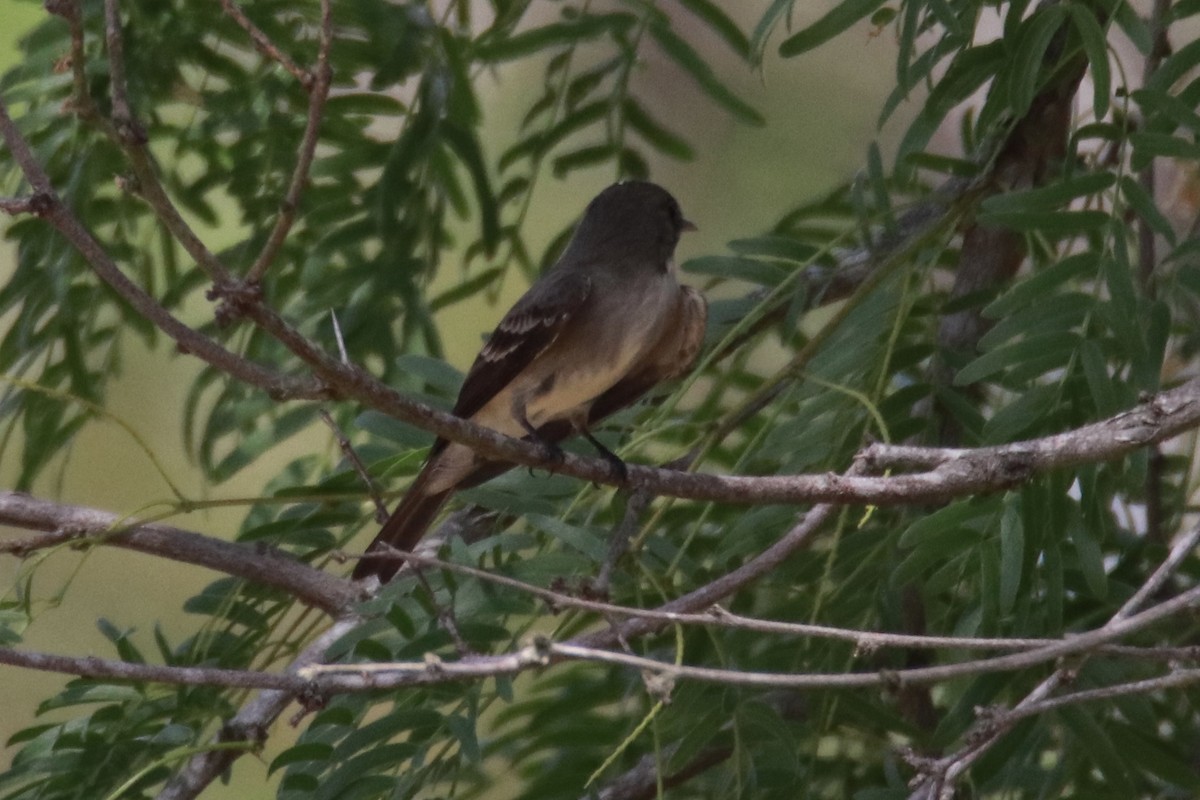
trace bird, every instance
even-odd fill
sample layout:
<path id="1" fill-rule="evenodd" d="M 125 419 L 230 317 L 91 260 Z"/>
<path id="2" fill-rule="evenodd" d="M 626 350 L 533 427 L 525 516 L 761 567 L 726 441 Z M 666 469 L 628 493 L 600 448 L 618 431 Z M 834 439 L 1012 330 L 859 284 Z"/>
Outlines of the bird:
<path id="1" fill-rule="evenodd" d="M 615 477 L 625 478 L 625 464 L 590 434 L 594 424 L 628 406 L 658 384 L 687 374 L 699 357 L 707 321 L 707 302 L 699 291 L 678 282 L 674 252 L 683 232 L 697 229 L 683 215 L 678 202 L 665 188 L 647 181 L 623 181 L 607 187 L 589 203 L 560 258 L 515 303 L 492 332 L 467 373 L 452 411 L 454 415 L 510 436 L 523 437 L 542 446 L 549 460 L 562 457 L 557 443 L 575 434 L 586 438 L 609 463 Z M 422 468 L 353 571 L 355 581 L 374 576 L 384 584 L 400 569 L 400 559 L 372 555 L 394 548 L 411 552 L 450 497 L 458 490 L 473 487 L 512 468 L 513 464 L 479 456 L 468 446 L 439 438 L 434 442 Z"/>

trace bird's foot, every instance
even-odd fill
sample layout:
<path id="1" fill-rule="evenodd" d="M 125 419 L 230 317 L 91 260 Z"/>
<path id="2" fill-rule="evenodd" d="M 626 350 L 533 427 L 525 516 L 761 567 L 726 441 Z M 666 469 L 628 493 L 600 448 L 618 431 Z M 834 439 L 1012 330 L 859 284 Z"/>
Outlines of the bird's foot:
<path id="1" fill-rule="evenodd" d="M 628 483 L 628 470 L 624 461 L 593 436 L 585 429 L 579 429 L 580 434 L 596 449 L 599 456 L 605 460 L 609 468 L 610 479 L 620 485 Z"/>
<path id="2" fill-rule="evenodd" d="M 562 464 L 565 458 L 565 454 L 561 447 L 554 443 L 543 439 L 531 437 L 526 438 L 537 446 L 540 452 L 541 465 L 549 471 L 553 472 L 556 467 Z M 534 470 L 534 466 L 529 466 L 528 469 L 532 477 Z"/>
<path id="3" fill-rule="evenodd" d="M 608 466 L 611 479 L 617 483 L 623 485 L 628 482 L 628 469 L 626 463 L 619 457 L 610 451 L 601 452 L 601 457 L 605 460 Z"/>

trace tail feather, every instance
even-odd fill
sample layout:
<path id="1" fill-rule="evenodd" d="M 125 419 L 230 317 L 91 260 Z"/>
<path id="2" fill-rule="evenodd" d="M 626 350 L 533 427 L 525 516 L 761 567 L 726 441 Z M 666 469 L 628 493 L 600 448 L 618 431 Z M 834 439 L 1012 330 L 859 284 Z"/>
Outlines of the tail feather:
<path id="1" fill-rule="evenodd" d="M 402 561 L 395 558 L 371 557 L 372 552 L 390 547 L 409 552 L 416 546 L 454 490 L 430 493 L 423 490 L 428 469 L 428 464 L 384 524 L 362 558 L 358 562 L 352 574 L 353 579 L 358 580 L 374 575 L 383 583 L 389 581 L 400 568 Z"/>

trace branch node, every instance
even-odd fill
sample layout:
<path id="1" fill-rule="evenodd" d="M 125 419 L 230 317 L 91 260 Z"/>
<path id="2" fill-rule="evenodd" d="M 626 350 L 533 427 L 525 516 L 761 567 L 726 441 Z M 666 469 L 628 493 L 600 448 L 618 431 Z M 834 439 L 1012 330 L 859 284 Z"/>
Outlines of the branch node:
<path id="1" fill-rule="evenodd" d="M 113 120 L 114 128 L 119 138 L 124 144 L 132 146 L 145 146 L 149 140 L 147 131 L 137 120 L 129 116 L 119 115 L 114 115 Z"/>
<path id="2" fill-rule="evenodd" d="M 296 696 L 296 700 L 301 707 L 289 720 L 289 725 L 296 728 L 307 715 L 324 709 L 328 703 L 328 696 L 316 681 L 309 681 L 305 686 Z"/>
<path id="3" fill-rule="evenodd" d="M 1015 451 L 1007 454 L 997 460 L 995 467 L 995 474 L 1004 489 L 1024 482 L 1029 479 L 1033 472 L 1034 459 L 1031 453 L 1019 451 Z"/>
<path id="4" fill-rule="evenodd" d="M 668 672 L 657 673 L 642 671 L 642 679 L 648 694 L 657 701 L 665 705 L 670 704 L 675 682 L 675 676 Z"/>
<path id="5" fill-rule="evenodd" d="M 551 639 L 543 634 L 535 634 L 531 639 L 528 649 L 531 663 L 535 663 L 542 666 L 549 665 L 551 656 L 553 649 L 553 643 Z"/>
<path id="6" fill-rule="evenodd" d="M 124 194 L 132 196 L 142 196 L 141 188 L 141 184 L 136 176 L 128 174 L 119 174 L 114 177 L 114 182 L 118 189 Z"/>
<path id="7" fill-rule="evenodd" d="M 219 301 L 214 314 L 219 327 L 227 327 L 236 321 L 245 317 L 252 308 L 262 305 L 263 293 L 261 284 L 232 279 L 216 283 L 206 294 L 206 298 L 211 301 Z"/>
<path id="8" fill-rule="evenodd" d="M 51 214 L 58 204 L 58 201 L 54 194 L 47 192 L 36 192 L 29 197 L 29 212 L 40 218 L 45 218 Z"/>

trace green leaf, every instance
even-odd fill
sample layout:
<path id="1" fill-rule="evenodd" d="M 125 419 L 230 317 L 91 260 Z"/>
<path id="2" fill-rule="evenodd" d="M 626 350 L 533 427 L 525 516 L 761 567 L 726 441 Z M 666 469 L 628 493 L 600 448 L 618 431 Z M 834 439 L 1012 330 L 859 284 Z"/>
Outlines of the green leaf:
<path id="1" fill-rule="evenodd" d="M 570 46 L 607 34 L 620 35 L 631 29 L 637 20 L 633 15 L 626 13 L 608 13 L 604 14 L 584 14 L 572 20 L 550 24 L 511 36 L 505 35 L 486 36 L 477 43 L 476 55 L 483 60 L 495 63 L 523 58 L 557 46 Z"/>
<path id="2" fill-rule="evenodd" d="M 268 776 L 278 769 L 292 764 L 313 761 L 325 762 L 329 759 L 334 749 L 328 744 L 316 742 L 309 742 L 295 745 L 287 749 L 273 760 L 268 769 Z"/>
<path id="3" fill-rule="evenodd" d="M 349 92 L 331 95 L 326 102 L 326 113 L 333 117 L 341 117 L 359 114 L 371 117 L 379 117 L 402 116 L 409 111 L 408 107 L 398 99 L 385 93 L 369 92 Z"/>
<path id="4" fill-rule="evenodd" d="M 918 519 L 907 527 L 898 540 L 899 547 L 913 547 L 920 544 L 934 533 L 960 529 L 995 512 L 994 502 L 959 501 Z"/>
<path id="5" fill-rule="evenodd" d="M 1054 65 L 1046 63 L 1049 46 L 1065 21 L 1066 9 L 1058 5 L 1041 6 L 1023 25 L 1010 66 L 1013 70 L 1010 80 L 1009 104 L 1013 113 L 1019 116 L 1024 114 L 1038 92 L 1043 71 Z"/>
<path id="6" fill-rule="evenodd" d="M 779 54 L 786 59 L 806 52 L 828 41 L 870 15 L 883 5 L 884 0 L 841 0 L 827 13 L 811 25 L 784 40 L 779 47 Z"/>
<path id="7" fill-rule="evenodd" d="M 1069 4 L 1068 10 L 1087 56 L 1091 71 L 1093 87 L 1093 115 L 1098 120 L 1102 119 L 1108 114 L 1111 92 L 1111 70 L 1109 65 L 1107 41 L 1103 30 L 1093 10 L 1084 4 Z"/>
<path id="8" fill-rule="evenodd" d="M 1074 516 L 1068 526 L 1068 535 L 1075 550 L 1079 567 L 1089 591 L 1098 599 L 1107 598 L 1107 576 L 1104 565 L 1104 555 L 1095 531 L 1091 530 L 1078 516 Z"/>
<path id="9" fill-rule="evenodd" d="M 1040 302 L 1033 302 L 1023 308 L 1013 312 L 980 338 L 979 347 L 985 351 L 991 351 L 1007 341 L 1023 336 L 1027 337 L 1072 329 L 1082 326 L 1089 316 L 1102 301 L 1090 294 L 1069 291 L 1039 298 Z"/>
<path id="10" fill-rule="evenodd" d="M 1099 271 L 1099 260 L 1094 252 L 1085 251 L 1067 257 L 1017 284 L 1007 292 L 984 308 L 983 312 L 984 316 L 995 319 L 1006 317 L 1019 309 L 1024 308 L 1049 296 L 1059 287 L 1077 278 L 1093 276 Z"/>
<path id="11" fill-rule="evenodd" d="M 1065 358 L 1079 347 L 1082 338 L 1076 332 L 1060 331 L 1028 337 L 1014 343 L 1007 344 L 980 356 L 962 368 L 955 376 L 954 385 L 964 386 L 976 383 L 1007 369 L 1012 369 L 1026 362 L 1042 363 L 1048 360 L 1054 363 Z"/>
<path id="12" fill-rule="evenodd" d="M 1030 435 L 1045 428 L 1047 418 L 1054 416 L 1061 400 L 1061 391 L 1057 385 L 1037 385 L 1025 390 L 1007 405 L 997 411 L 986 423 L 980 436 L 980 444 L 999 444 L 1011 442 Z M 1036 364 L 1035 369 L 1039 374 L 1060 364 L 1062 357 L 1051 358 L 1051 364 Z"/>
<path id="13" fill-rule="evenodd" d="M 1080 354 L 1084 374 L 1088 387 L 1089 395 L 1095 404 L 1097 415 L 1101 417 L 1109 417 L 1121 410 L 1122 404 L 1113 377 L 1109 374 L 1107 365 L 1100 347 L 1095 341 L 1085 340 L 1082 344 Z"/>
<path id="14" fill-rule="evenodd" d="M 1142 132 L 1165 134 L 1172 134 L 1178 126 L 1194 133 L 1200 133 L 1200 116 L 1195 109 L 1195 102 L 1200 91 L 1200 81 L 1194 81 L 1179 95 L 1148 89 L 1139 90 L 1133 93 L 1133 98 L 1141 108 L 1146 121 Z"/>
<path id="15" fill-rule="evenodd" d="M 1006 616 L 1012 612 L 1020 589 L 1025 552 L 1024 532 L 1020 508 L 1020 496 L 1015 493 L 1009 493 L 1005 498 L 1000 527 L 1000 563 L 999 614 Z"/>
<path id="16" fill-rule="evenodd" d="M 744 123 L 759 126 L 765 124 L 765 120 L 760 113 L 742 99 L 722 82 L 703 57 L 689 44 L 681 38 L 670 28 L 669 23 L 657 19 L 649 25 L 648 31 L 665 53 L 688 73 L 705 92 L 712 99 Z"/>
<path id="17" fill-rule="evenodd" d="M 477 735 L 475 721 L 462 715 L 451 715 L 445 718 L 445 723 L 457 740 L 468 762 L 476 764 L 482 761 L 482 754 Z"/>
<path id="18" fill-rule="evenodd" d="M 600 165 L 612 160 L 616 153 L 616 149 L 614 145 L 607 143 L 580 148 L 555 158 L 552 164 L 552 171 L 556 178 L 563 178 L 573 171 Z"/>
<path id="19" fill-rule="evenodd" d="M 1132 169 L 1139 171 L 1148 167 L 1155 157 L 1167 157 L 1190 161 L 1200 160 L 1200 143 L 1168 134 L 1136 132 L 1129 135 L 1129 140 L 1133 147 Z"/>
<path id="20" fill-rule="evenodd" d="M 660 152 L 682 161 L 691 161 L 695 154 L 691 146 L 680 136 L 667 128 L 649 115 L 641 105 L 632 98 L 628 98 L 623 107 L 627 124 L 649 144 Z"/>
<path id="21" fill-rule="evenodd" d="M 773 0 L 761 16 L 752 33 L 750 42 L 751 54 L 751 63 L 760 67 L 765 49 L 767 40 L 781 19 L 790 13 L 793 6 L 794 0 Z"/>
<path id="22" fill-rule="evenodd" d="M 1159 67 L 1147 81 L 1144 89 L 1151 90 L 1166 94 L 1182 79 L 1200 65 L 1200 39 L 1195 39 L 1173 51 L 1159 66 Z"/>
<path id="23" fill-rule="evenodd" d="M 454 152 L 471 177 L 478 205 L 482 240 L 485 244 L 487 252 L 491 253 L 499 239 L 499 212 L 497 200 L 492 190 L 487 169 L 479 142 L 474 133 L 445 122 L 441 127 L 441 136 Z"/>
<path id="24" fill-rule="evenodd" d="M 1177 243 L 1178 239 L 1173 228 L 1153 199 L 1139 182 L 1126 174 L 1121 180 L 1121 188 L 1122 196 L 1155 233 L 1163 237 L 1173 248 Z"/>
<path id="25" fill-rule="evenodd" d="M 981 216 L 985 219 L 994 214 L 1014 214 L 1034 211 L 1041 212 L 1059 208 L 1078 198 L 1090 196 L 1113 186 L 1117 178 L 1112 172 L 1090 172 L 1066 178 L 1044 187 L 1022 191 L 1005 193 L 991 196 L 985 199 L 981 205 Z"/>
<path id="26" fill-rule="evenodd" d="M 777 265 L 752 259 L 727 256 L 705 256 L 697 258 L 690 259 L 682 265 L 682 269 L 690 274 L 709 275 L 730 280 L 739 280 L 766 286 L 775 286 L 787 276 L 787 272 Z"/>
<path id="27" fill-rule="evenodd" d="M 1113 220 L 1108 212 L 1096 210 L 1070 211 L 1029 211 L 1011 211 L 980 214 L 979 222 L 993 226 L 1009 228 L 1017 232 L 1035 233 L 1054 239 L 1074 237 L 1100 231 Z"/>
<path id="28" fill-rule="evenodd" d="M 729 248 L 739 255 L 780 259 L 801 264 L 808 264 L 819 251 L 812 245 L 788 236 L 776 235 L 765 235 L 734 240 L 729 243 Z"/>
<path id="29" fill-rule="evenodd" d="M 908 155 L 924 150 L 933 134 L 938 130 L 946 116 L 1008 63 L 1010 55 L 1005 49 L 1001 41 L 967 48 L 958 52 L 942 78 L 934 85 L 926 101 L 906 132 L 897 150 L 896 165 L 907 165 Z"/>
<path id="30" fill-rule="evenodd" d="M 710 0 L 680 0 L 681 5 L 703 21 L 712 30 L 716 33 L 739 55 L 744 59 L 750 59 L 750 43 L 746 36 L 736 22 L 730 17 L 715 3 Z"/>
<path id="31" fill-rule="evenodd" d="M 980 165 L 970 160 L 926 152 L 915 152 L 908 155 L 905 163 L 915 168 L 957 177 L 976 177 L 980 172 Z"/>
<path id="32" fill-rule="evenodd" d="M 572 525 L 559 519 L 539 514 L 528 514 L 525 519 L 530 525 L 547 533 L 599 563 L 605 558 L 607 551 L 607 543 L 592 531 Z"/>
<path id="33" fill-rule="evenodd" d="M 1066 729 L 1077 739 L 1080 749 L 1088 754 L 1087 761 L 1103 775 L 1104 785 L 1110 789 L 1112 797 L 1133 797 L 1138 793 L 1129 780 L 1128 764 L 1103 727 L 1094 719 L 1091 711 L 1085 706 L 1067 706 L 1054 712 L 1062 721 Z"/>

